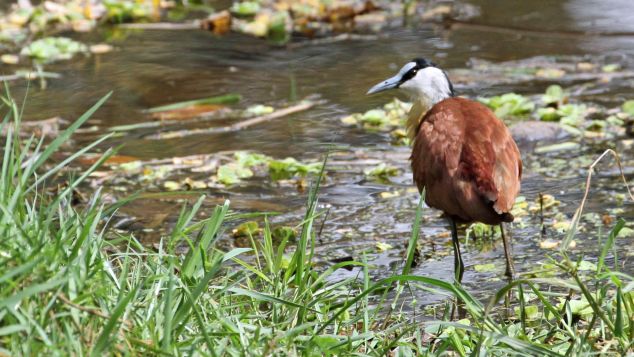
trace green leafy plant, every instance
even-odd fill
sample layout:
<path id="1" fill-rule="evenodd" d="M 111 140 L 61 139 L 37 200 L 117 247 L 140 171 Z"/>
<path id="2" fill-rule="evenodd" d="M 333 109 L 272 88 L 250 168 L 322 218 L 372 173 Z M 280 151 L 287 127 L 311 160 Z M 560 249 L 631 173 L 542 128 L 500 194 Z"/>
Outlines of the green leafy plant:
<path id="1" fill-rule="evenodd" d="M 269 162 L 271 158 L 265 155 L 259 153 L 246 151 L 238 151 L 233 154 L 235 159 L 238 164 L 247 167 L 251 167 L 265 164 Z"/>
<path id="2" fill-rule="evenodd" d="M 246 151 L 239 151 L 234 153 L 234 161 L 219 166 L 216 175 L 217 181 L 225 185 L 233 185 L 239 183 L 244 179 L 249 178 L 254 176 L 254 170 L 258 167 L 268 167 L 268 171 L 271 179 L 275 181 L 285 179 L 289 179 L 296 176 L 305 177 L 309 174 L 314 174 L 319 172 L 321 168 L 320 163 L 304 163 L 290 157 L 282 160 L 276 160 L 268 156 L 258 153 Z"/>
<path id="3" fill-rule="evenodd" d="M 270 175 L 273 180 L 289 179 L 297 175 L 303 177 L 307 176 L 309 174 L 316 174 L 322 170 L 322 164 L 318 162 L 310 163 L 302 163 L 291 157 L 281 160 L 272 160 L 268 162 L 269 172 Z"/>
<path id="4" fill-rule="evenodd" d="M 634 117 L 634 100 L 628 100 L 622 104 L 622 111 L 627 114 L 631 117 Z"/>
<path id="5" fill-rule="evenodd" d="M 225 185 L 233 185 L 239 183 L 243 179 L 252 177 L 254 174 L 252 170 L 248 167 L 242 165 L 238 163 L 227 163 L 229 164 L 222 165 L 218 167 L 217 176 L 217 180 L 221 183 Z"/>
<path id="6" fill-rule="evenodd" d="M 542 97 L 542 102 L 547 105 L 555 105 L 557 106 L 565 103 L 568 99 L 569 93 L 563 90 L 562 86 L 556 85 L 550 85 L 546 90 L 545 94 Z"/>
<path id="7" fill-rule="evenodd" d="M 401 274 L 375 279 L 361 251 L 351 260 L 325 265 L 315 259 L 318 223 L 326 213 L 320 209 L 318 193 L 327 161 L 322 162 L 306 201 L 305 214 L 297 226 L 276 234 L 265 214 L 248 214 L 262 218 L 261 238 L 250 240 L 251 246 L 224 250 L 219 242 L 227 235 L 226 229 L 245 216 L 231 211 L 228 200 L 203 216 L 205 196 L 185 206 L 156 248 L 145 248 L 133 235 L 114 231 L 110 225 L 113 213 L 136 197 L 124 198 L 113 204 L 103 202 L 97 189 L 83 205 L 73 203 L 73 190 L 82 187 L 82 182 L 114 152 L 108 149 L 96 163 L 73 177 L 53 195 L 47 193 L 47 184 L 65 174 L 64 167 L 80 156 L 105 144 L 109 135 L 89 144 L 62 160 L 52 160 L 53 155 L 106 100 L 107 95 L 49 143 L 19 134 L 22 111 L 7 93 L 1 100 L 5 110 L 0 132 L 6 133 L 0 175 L 0 351 L 4 355 L 257 355 L 420 355 L 424 356 L 493 354 L 498 355 L 574 356 L 598 354 L 631 355 L 634 336 L 634 277 L 618 270 L 621 261 L 614 248 L 626 224 L 619 218 L 598 246 L 597 261 L 570 256 L 567 250 L 583 214 L 583 202 L 574 216 L 559 251 L 552 258 L 552 275 L 547 279 L 525 275 L 481 301 L 459 284 L 411 273 L 422 221 L 424 191 L 418 206 Z M 405 312 L 412 291 L 439 291 L 457 300 L 466 310 L 465 318 L 455 321 L 450 320 L 451 301 L 425 309 L 425 324 Z M 499 302 L 511 293 L 517 303 L 512 310 L 503 308 Z M 333 274 L 342 268 L 355 268 L 359 271 L 349 277 Z M 290 232 L 297 232 L 294 243 Z M 401 299 L 406 290 L 408 300 Z M 253 223 L 248 232 L 255 232 Z"/>
<path id="8" fill-rule="evenodd" d="M 105 0 L 103 3 L 106 9 L 106 20 L 116 23 L 121 23 L 134 21 L 149 18 L 152 14 L 153 9 L 149 3 L 144 1 L 122 0 Z"/>
<path id="9" fill-rule="evenodd" d="M 356 113 L 345 117 L 341 119 L 342 123 L 349 125 L 360 125 L 369 130 L 388 130 L 403 127 L 407 118 L 407 114 L 411 107 L 410 103 L 403 102 L 397 99 L 393 99 L 393 100 L 385 104 L 382 108 L 372 109 L 364 113 Z"/>
<path id="10" fill-rule="evenodd" d="M 555 108 L 550 107 L 548 108 L 541 108 L 536 111 L 541 120 L 546 121 L 558 121 L 564 124 L 576 127 L 582 126 L 587 115 L 588 110 L 586 106 L 582 104 L 565 104 Z"/>
<path id="11" fill-rule="evenodd" d="M 365 169 L 364 172 L 365 176 L 382 180 L 388 180 L 389 177 L 398 175 L 398 168 L 392 166 L 388 166 L 388 165 L 384 163 L 377 164 L 377 166 Z"/>
<path id="12" fill-rule="evenodd" d="M 510 116 L 517 116 L 531 113 L 535 108 L 535 104 L 527 98 L 521 95 L 514 93 L 507 93 L 502 95 L 488 98 L 478 98 L 478 100 L 491 108 L 499 118 L 504 118 Z"/>
<path id="13" fill-rule="evenodd" d="M 87 52 L 87 47 L 79 42 L 63 37 L 49 37 L 37 40 L 22 49 L 21 55 L 30 57 L 36 60 L 48 62 L 71 59 L 75 54 Z"/>
<path id="14" fill-rule="evenodd" d="M 242 1 L 238 2 L 234 2 L 231 7 L 231 12 L 237 15 L 242 16 L 253 16 L 260 11 L 261 7 L 259 1 Z"/>

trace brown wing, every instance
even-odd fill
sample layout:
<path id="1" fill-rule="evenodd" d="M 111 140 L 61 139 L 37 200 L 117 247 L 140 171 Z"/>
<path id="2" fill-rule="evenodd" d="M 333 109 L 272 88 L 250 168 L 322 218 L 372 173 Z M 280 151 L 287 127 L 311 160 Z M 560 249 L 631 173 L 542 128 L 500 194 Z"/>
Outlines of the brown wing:
<path id="1" fill-rule="evenodd" d="M 507 213 L 511 210 L 519 189 L 521 174 L 521 161 L 518 149 L 508 130 L 501 120 L 495 117 L 494 113 L 482 104 L 470 101 L 469 105 L 463 105 L 464 116 L 467 121 L 465 137 L 460 161 L 458 174 L 461 178 L 474 184 L 479 195 L 493 204 L 494 211 L 499 214 Z"/>
<path id="2" fill-rule="evenodd" d="M 519 189 L 519 181 L 521 174 L 521 163 L 518 150 L 506 127 L 489 109 L 479 103 L 462 98 L 449 98 L 435 105 L 425 116 L 420 126 L 413 146 L 412 165 L 415 181 L 419 189 L 426 188 L 426 200 L 428 204 L 464 221 L 478 221 L 495 225 L 510 215 L 505 215 L 511 208 Z"/>
<path id="3" fill-rule="evenodd" d="M 453 177 L 458 167 L 465 131 L 465 125 L 460 108 L 460 102 L 455 98 L 451 98 L 438 103 L 425 114 L 418 128 L 412 149 L 411 162 L 414 180 L 419 190 L 426 189 L 426 203 L 430 206 L 441 210 L 449 214 L 466 220 L 460 206 L 459 198 L 454 193 Z"/>

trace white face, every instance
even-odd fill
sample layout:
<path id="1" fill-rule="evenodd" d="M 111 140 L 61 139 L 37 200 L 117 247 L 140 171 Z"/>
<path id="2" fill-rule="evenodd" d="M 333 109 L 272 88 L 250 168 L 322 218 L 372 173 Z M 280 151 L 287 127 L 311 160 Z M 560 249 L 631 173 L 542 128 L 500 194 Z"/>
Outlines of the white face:
<path id="1" fill-rule="evenodd" d="M 439 68 L 430 66 L 417 71 L 414 77 L 401 84 L 399 88 L 401 89 L 414 100 L 418 99 L 428 102 L 433 105 L 442 100 L 452 96 L 450 84 L 444 72 Z M 404 75 L 416 65 L 411 61 L 399 71 L 399 75 Z"/>

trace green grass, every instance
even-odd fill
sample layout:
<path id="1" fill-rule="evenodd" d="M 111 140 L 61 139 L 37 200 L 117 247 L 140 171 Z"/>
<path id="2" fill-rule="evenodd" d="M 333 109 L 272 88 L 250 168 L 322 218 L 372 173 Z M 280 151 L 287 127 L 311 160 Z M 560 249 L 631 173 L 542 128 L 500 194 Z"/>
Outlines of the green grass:
<path id="1" fill-rule="evenodd" d="M 402 274 L 377 281 L 370 279 L 371 268 L 361 256 L 359 262 L 343 262 L 321 270 L 314 263 L 315 222 L 325 214 L 318 209 L 319 174 L 307 198 L 306 211 L 296 243 L 274 241 L 265 214 L 263 237 L 251 237 L 252 247 L 221 251 L 215 244 L 241 215 L 231 212 L 229 202 L 215 208 L 206 219 L 198 220 L 204 197 L 183 209 L 170 235 L 164 236 L 158 249 L 145 248 L 130 234 L 118 234 L 109 228 L 109 217 L 132 197 L 111 205 L 102 202 L 98 189 L 84 206 L 73 206 L 72 191 L 113 152 L 107 151 L 101 160 L 84 172 L 71 176 L 64 171 L 72 161 L 108 138 L 103 138 L 56 164 L 50 157 L 107 98 L 107 95 L 49 144 L 35 138 L 22 139 L 17 131 L 9 130 L 4 144 L 0 187 L 0 353 L 8 355 L 101 355 L 105 353 L 132 355 L 281 355 L 441 355 L 450 352 L 459 355 L 551 355 L 624 354 L 632 352 L 634 308 L 633 278 L 607 266 L 614 258 L 613 245 L 623 222 L 619 221 L 598 251 L 599 261 L 594 270 L 579 270 L 579 260 L 572 260 L 564 250 L 553 261 L 556 277 L 523 279 L 505 287 L 484 304 L 457 284 L 412 274 L 406 265 Z M 413 320 L 404 312 L 410 293 L 420 289 L 457 297 L 468 311 L 466 320 L 449 321 L 450 300 L 422 319 Z M 21 111 L 7 92 L 2 99 L 5 114 L 2 126 L 19 128 Z M 357 279 L 333 280 L 330 274 L 347 265 L 360 267 Z M 507 311 L 500 302 L 511 290 L 519 309 Z M 412 261 L 417 234 L 410 238 L 407 263 Z M 51 193 L 61 177 L 69 182 Z M 420 226 L 421 208 L 419 204 L 415 228 Z M 185 254 L 178 253 L 184 244 L 189 248 Z"/>

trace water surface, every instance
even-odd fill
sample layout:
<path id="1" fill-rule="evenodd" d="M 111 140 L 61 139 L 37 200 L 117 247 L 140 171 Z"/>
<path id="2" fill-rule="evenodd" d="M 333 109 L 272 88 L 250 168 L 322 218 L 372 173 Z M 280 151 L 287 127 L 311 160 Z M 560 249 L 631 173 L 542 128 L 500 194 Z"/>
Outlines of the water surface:
<path id="1" fill-rule="evenodd" d="M 332 177 L 321 192 L 321 204 L 332 206 L 316 250 L 320 257 L 352 257 L 356 259 L 366 250 L 375 276 L 387 276 L 401 265 L 419 196 L 412 187 L 408 164 L 409 148 L 390 146 L 390 136 L 342 126 L 341 116 L 383 105 L 391 96 L 364 96 L 370 86 L 392 74 L 400 65 L 414 57 L 428 57 L 449 70 L 468 68 L 476 59 L 495 63 L 541 56 L 559 56 L 571 61 L 617 62 L 627 68 L 632 63 L 634 37 L 558 36 L 563 31 L 634 31 L 634 3 L 625 0 L 603 1 L 540 1 L 504 2 L 489 0 L 471 1 L 482 9 L 477 21 L 483 24 L 554 31 L 532 35 L 470 30 L 441 31 L 425 24 L 391 28 L 374 40 L 352 40 L 328 44 L 285 47 L 237 34 L 220 37 L 201 31 L 136 31 L 108 28 L 85 35 L 70 35 L 89 43 L 108 41 L 117 48 L 114 52 L 46 66 L 46 70 L 60 73 L 62 78 L 49 81 L 46 90 L 31 87 L 26 115 L 31 120 L 53 117 L 75 118 L 111 89 L 115 93 L 90 123 L 99 127 L 97 132 L 76 137 L 75 146 L 83 145 L 113 126 L 149 121 L 143 109 L 163 104 L 236 92 L 244 96 L 239 108 L 261 103 L 279 103 L 316 94 L 326 101 L 314 109 L 238 132 L 153 141 L 139 133 L 112 139 L 107 145 L 125 144 L 119 153 L 146 160 L 236 150 L 254 150 L 276 157 L 293 156 L 300 159 L 320 159 L 332 143 L 345 151 L 332 160 L 357 160 L 356 151 L 400 167 L 402 173 L 388 184 L 365 181 L 362 167 L 334 165 Z M 540 192 L 554 194 L 562 203 L 561 211 L 570 218 L 581 196 L 586 166 L 560 165 L 583 155 L 595 156 L 614 143 L 582 146 L 582 152 L 536 155 L 524 147 L 525 174 L 521 194 L 533 202 Z M 237 188 L 205 190 L 208 208 L 228 197 L 238 210 L 280 210 L 285 213 L 275 220 L 296 223 L 303 212 L 305 194 L 290 188 L 262 182 L 249 182 Z M 413 272 L 450 280 L 453 264 L 447 224 L 437 211 L 425 209 L 422 233 L 424 259 Z M 490 243 L 469 241 L 464 248 L 467 267 L 465 281 L 472 290 L 489 291 L 500 282 L 504 262 L 500 240 Z M 540 248 L 539 217 L 532 216 L 511 227 L 518 271 L 529 271 L 550 252 Z M 461 95 L 484 96 L 511 91 L 528 94 L 542 93 L 548 83 L 541 81 L 522 83 L 489 83 L 486 78 L 472 83 L 455 83 Z M 633 218 L 634 207 L 630 202 L 618 207 L 609 193 L 624 190 L 614 177 L 600 179 L 603 190 L 592 196 L 587 211 Z M 182 203 L 168 200 L 145 200 L 137 203 L 126 212 L 145 222 L 158 215 L 174 216 Z M 616 105 L 631 96 L 632 81 L 626 79 L 607 85 L 605 90 L 593 96 L 594 101 Z M 596 254 L 596 226 L 590 224 L 578 243 L 577 253 Z M 472 266 L 492 261 L 499 262 L 499 270 L 477 274 Z M 619 240 L 624 266 L 632 259 L 628 250 L 633 238 Z M 395 248 L 377 253 L 376 242 L 387 242 Z M 399 191 L 398 198 L 382 199 L 380 192 Z M 19 96 L 26 89 L 22 83 L 13 85 Z M 548 238 L 561 239 L 561 233 L 547 231 Z M 357 273 L 341 271 L 341 276 Z"/>

